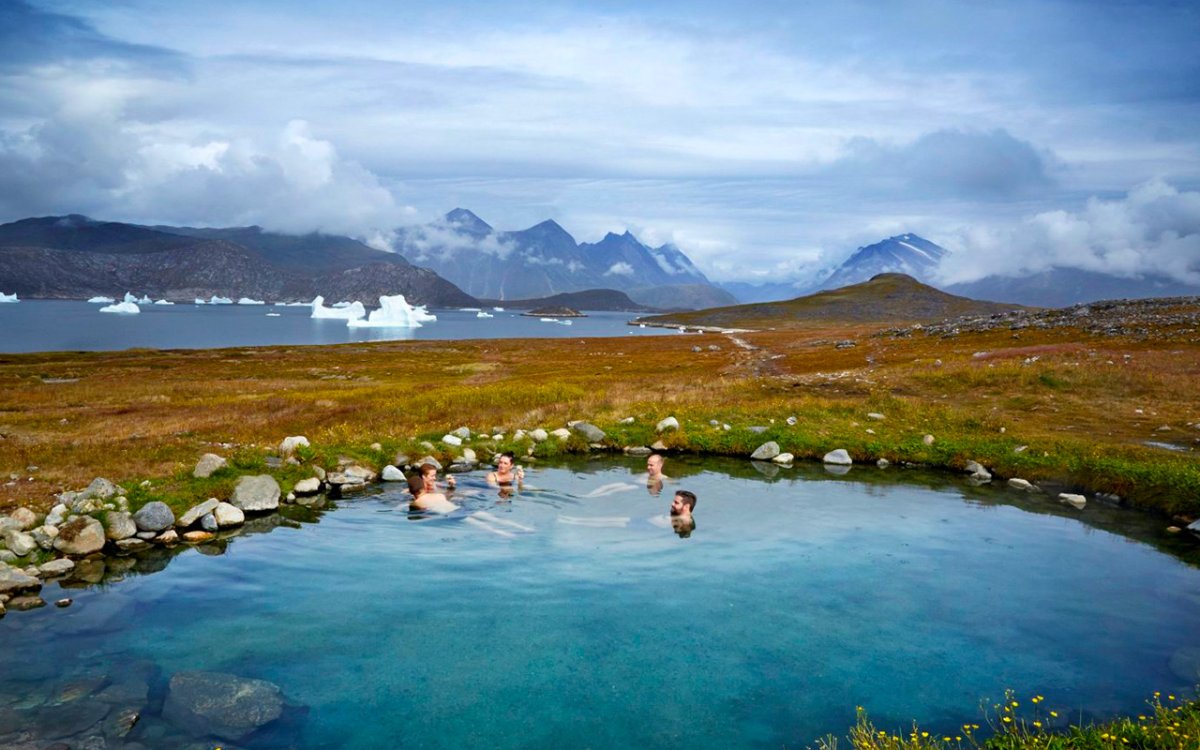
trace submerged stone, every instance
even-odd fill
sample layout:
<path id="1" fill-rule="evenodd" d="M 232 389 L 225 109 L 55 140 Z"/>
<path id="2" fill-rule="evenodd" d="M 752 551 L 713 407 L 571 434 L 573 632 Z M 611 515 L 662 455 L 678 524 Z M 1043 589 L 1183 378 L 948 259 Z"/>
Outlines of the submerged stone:
<path id="1" fill-rule="evenodd" d="M 283 708 L 282 692 L 278 686 L 263 680 L 242 678 L 232 674 L 213 672 L 180 672 L 171 678 L 163 712 L 163 717 L 179 728 L 202 735 L 210 734 L 231 741 L 237 741 L 281 716 Z"/>

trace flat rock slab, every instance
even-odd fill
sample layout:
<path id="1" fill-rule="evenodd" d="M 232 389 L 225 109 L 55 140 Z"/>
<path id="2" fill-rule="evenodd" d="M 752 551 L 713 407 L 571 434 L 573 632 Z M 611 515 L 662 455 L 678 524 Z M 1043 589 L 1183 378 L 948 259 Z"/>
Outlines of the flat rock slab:
<path id="1" fill-rule="evenodd" d="M 751 455 L 751 460 L 770 460 L 780 455 L 780 446 L 774 441 L 768 441 L 758 447 Z"/>
<path id="2" fill-rule="evenodd" d="M 164 718 L 182 729 L 199 734 L 210 734 L 231 741 L 237 741 L 281 716 L 283 708 L 282 694 L 278 686 L 263 680 L 242 678 L 232 674 L 212 672 L 180 672 L 171 678 L 163 712 Z"/>
<path id="3" fill-rule="evenodd" d="M 278 509 L 281 492 L 278 482 L 271 475 L 257 475 L 255 476 L 243 476 L 238 480 L 229 503 L 245 512 L 266 512 Z"/>

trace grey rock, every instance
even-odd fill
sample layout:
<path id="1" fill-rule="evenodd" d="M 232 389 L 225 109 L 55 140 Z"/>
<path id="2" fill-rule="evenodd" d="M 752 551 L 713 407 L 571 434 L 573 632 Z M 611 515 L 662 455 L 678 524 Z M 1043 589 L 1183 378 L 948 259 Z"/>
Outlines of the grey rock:
<path id="1" fill-rule="evenodd" d="M 15 528 L 9 528 L 4 530 L 0 536 L 8 550 L 12 551 L 16 555 L 20 557 L 24 557 L 39 547 L 37 542 L 32 535 L 19 530 Z"/>
<path id="2" fill-rule="evenodd" d="M 747 428 L 751 433 L 757 434 L 761 434 L 766 432 L 768 428 L 765 426 L 757 425 L 755 426 L 751 426 Z"/>
<path id="3" fill-rule="evenodd" d="M 1086 505 L 1087 501 L 1085 496 L 1071 493 L 1060 493 L 1057 498 L 1061 503 L 1069 505 L 1078 510 L 1082 510 Z"/>
<path id="4" fill-rule="evenodd" d="M 1200 520 L 1196 520 L 1198 521 L 1194 521 L 1187 526 L 1187 529 L 1191 532 L 1199 536 L 1200 536 Z"/>
<path id="5" fill-rule="evenodd" d="M 478 460 L 476 452 L 470 448 L 464 448 L 462 453 L 461 460 L 464 462 L 471 464 L 477 464 Z"/>
<path id="6" fill-rule="evenodd" d="M 457 447 L 462 445 L 462 439 L 455 435 L 451 434 L 445 434 L 441 439 L 442 442 L 448 445 Z"/>
<path id="7" fill-rule="evenodd" d="M 884 414 L 875 412 L 870 412 L 872 413 L 867 413 L 866 418 L 877 421 L 881 421 L 886 418 Z"/>
<path id="8" fill-rule="evenodd" d="M 925 434 L 922 439 L 923 444 L 927 446 L 931 446 L 934 444 L 935 440 L 934 436 L 930 434 Z"/>
<path id="9" fill-rule="evenodd" d="M 785 452 L 773 457 L 772 462 L 783 465 L 791 465 L 794 461 L 794 454 Z"/>
<path id="10" fill-rule="evenodd" d="M 9 550 L 0 548 L 0 563 L 9 564 L 14 563 L 18 559 L 16 555 Z"/>
<path id="11" fill-rule="evenodd" d="M 370 483 L 377 479 L 377 473 L 371 469 L 367 467 L 359 465 L 352 465 L 346 467 L 342 473 L 352 482 L 359 483 Z"/>
<path id="12" fill-rule="evenodd" d="M 877 467 L 882 469 L 883 468 L 887 468 L 891 463 L 885 458 L 879 458 L 876 462 Z"/>
<path id="13" fill-rule="evenodd" d="M 398 452 L 395 456 L 392 464 L 397 467 L 403 467 L 409 465 L 410 459 L 408 455 L 402 452 Z"/>
<path id="14" fill-rule="evenodd" d="M 298 447 L 306 447 L 310 445 L 309 440 L 304 436 L 288 436 L 282 441 L 279 447 L 279 452 L 281 457 L 287 457 L 292 455 Z"/>
<path id="15" fill-rule="evenodd" d="M 167 545 L 176 544 L 179 540 L 179 534 L 173 527 L 164 531 L 154 538 L 153 541 L 158 544 Z"/>
<path id="16" fill-rule="evenodd" d="M 632 456 L 648 456 L 653 452 L 649 447 L 643 446 L 626 446 L 623 450 L 625 454 Z"/>
<path id="17" fill-rule="evenodd" d="M 451 434 L 463 440 L 468 440 L 471 436 L 471 432 L 469 428 L 465 426 L 461 426 L 451 431 Z"/>
<path id="18" fill-rule="evenodd" d="M 229 503 L 245 512 L 263 512 L 276 510 L 279 506 L 281 490 L 277 481 L 271 475 L 256 475 L 254 476 L 243 476 L 238 480 Z"/>
<path id="19" fill-rule="evenodd" d="M 63 554 L 74 555 L 86 555 L 102 550 L 106 541 L 104 528 L 99 520 L 89 516 L 78 516 L 68 521 L 59 529 L 59 533 L 54 541 L 54 548 Z"/>
<path id="20" fill-rule="evenodd" d="M 59 558 L 45 563 L 39 566 L 39 574 L 44 577 L 52 577 L 64 575 L 75 568 L 75 562 L 67 558 Z"/>
<path id="21" fill-rule="evenodd" d="M 798 419 L 794 416 L 790 416 L 784 421 L 790 426 L 794 426 L 798 423 Z"/>
<path id="22" fill-rule="evenodd" d="M 836 449 L 824 455 L 823 459 L 823 463 L 838 466 L 848 466 L 853 464 L 852 458 L 845 449 Z"/>
<path id="23" fill-rule="evenodd" d="M 209 477 L 216 471 L 228 465 L 226 459 L 218 455 L 211 453 L 206 453 L 201 456 L 194 469 L 193 476 L 197 478 L 205 478 Z"/>
<path id="24" fill-rule="evenodd" d="M 388 482 L 405 481 L 406 478 L 403 472 L 395 466 L 389 465 L 383 468 L 381 476 L 383 481 Z"/>
<path id="25" fill-rule="evenodd" d="M 81 494 L 82 497 L 106 500 L 122 492 L 119 487 L 109 480 L 102 477 L 96 477 Z"/>
<path id="26" fill-rule="evenodd" d="M 70 503 L 70 512 L 81 515 L 94 513 L 104 509 L 104 501 L 101 499 L 81 494 Z"/>
<path id="27" fill-rule="evenodd" d="M 974 478 L 985 480 L 990 480 L 992 477 L 991 473 L 984 467 L 976 461 L 971 460 L 966 463 L 965 471 Z"/>
<path id="28" fill-rule="evenodd" d="M 670 416 L 658 422 L 656 426 L 656 432 L 661 433 L 670 430 L 677 430 L 681 427 L 678 421 L 674 416 Z"/>
<path id="29" fill-rule="evenodd" d="M 751 460 L 771 460 L 780 454 L 780 446 L 774 441 L 768 441 L 757 448 L 751 455 Z"/>
<path id="30" fill-rule="evenodd" d="M 0 565 L 0 595 L 15 595 L 25 592 L 37 591 L 41 589 L 42 584 L 36 577 L 30 576 L 6 565 Z"/>
<path id="31" fill-rule="evenodd" d="M 220 502 L 213 511 L 213 516 L 220 528 L 228 528 L 242 525 L 245 521 L 245 515 L 243 511 L 230 503 Z"/>
<path id="32" fill-rule="evenodd" d="M 133 519 L 139 531 L 147 531 L 160 532 L 174 525 L 175 519 L 173 511 L 164 503 L 160 501 L 150 501 L 133 515 Z"/>
<path id="33" fill-rule="evenodd" d="M 662 452 L 668 450 L 667 446 L 665 444 L 662 440 L 658 440 L 651 444 L 650 448 L 656 452 Z"/>
<path id="34" fill-rule="evenodd" d="M 14 597 L 8 602 L 6 606 L 13 611 L 26 611 L 46 606 L 46 601 L 39 596 L 32 594 L 27 594 Z"/>
<path id="35" fill-rule="evenodd" d="M 220 526 L 213 513 L 208 513 L 200 519 L 199 525 L 204 531 L 215 532 L 219 530 Z"/>
<path id="36" fill-rule="evenodd" d="M 619 420 L 619 424 L 625 425 L 632 424 L 636 421 L 634 417 L 630 416 L 631 417 L 626 417 Z"/>
<path id="37" fill-rule="evenodd" d="M 326 475 L 326 471 L 323 467 L 317 466 L 313 466 L 312 469 L 315 476 L 321 481 L 325 481 Z"/>
<path id="38" fill-rule="evenodd" d="M 298 481 L 293 488 L 293 492 L 298 496 L 310 495 L 317 494 L 320 490 L 321 484 L 321 480 L 316 477 L 311 477 Z M 386 481 L 387 468 L 393 467 L 385 467 L 385 479 Z"/>
<path id="39" fill-rule="evenodd" d="M 160 532 L 152 531 L 139 531 L 135 536 L 136 538 L 144 540 L 149 540 L 154 538 Z"/>
<path id="40" fill-rule="evenodd" d="M 198 522 L 203 517 L 211 513 L 221 501 L 215 498 L 209 498 L 209 499 L 190 508 L 177 519 L 175 523 L 176 528 L 187 528 Z"/>
<path id="41" fill-rule="evenodd" d="M 1023 491 L 1030 492 L 1036 491 L 1036 487 L 1031 483 L 1025 479 L 1013 477 L 1007 481 L 1007 485 L 1012 488 Z"/>
<path id="42" fill-rule="evenodd" d="M 577 422 L 572 426 L 571 430 L 581 435 L 590 443 L 601 443 L 606 437 L 606 433 L 594 425 L 587 422 Z"/>
<path id="43" fill-rule="evenodd" d="M 210 734 L 229 741 L 238 741 L 282 715 L 283 699 L 279 687 L 267 681 L 242 678 L 231 674 L 212 672 L 180 672 L 171 678 L 162 714 L 168 721 L 180 728 L 198 735 Z"/>
<path id="44" fill-rule="evenodd" d="M 11 513 L 10 518 L 18 523 L 18 530 L 27 531 L 38 525 L 38 519 L 36 514 L 27 508 L 21 507 Z"/>
<path id="45" fill-rule="evenodd" d="M 550 432 L 549 434 L 559 440 L 565 440 L 569 438 L 572 430 L 565 428 L 559 428 Z"/>
<path id="46" fill-rule="evenodd" d="M 440 472 L 443 468 L 442 464 L 435 458 L 431 455 L 427 455 L 421 459 L 416 463 L 417 467 L 427 464 L 431 464 Z"/>
<path id="47" fill-rule="evenodd" d="M 60 503 L 55 505 L 45 519 L 45 524 L 56 526 L 61 525 L 66 518 L 70 508 L 64 504 Z"/>
<path id="48" fill-rule="evenodd" d="M 134 537 L 114 541 L 114 544 L 120 552 L 133 552 L 146 549 L 150 546 L 147 541 Z"/>
<path id="49" fill-rule="evenodd" d="M 29 532 L 41 549 L 48 550 L 53 548 L 53 541 L 57 536 L 59 531 L 57 526 L 49 525 L 44 525 L 36 528 Z"/>
<path id="50" fill-rule="evenodd" d="M 548 439 L 548 435 L 547 431 L 541 428 L 536 428 L 528 433 L 531 438 L 536 442 L 543 442 Z"/>

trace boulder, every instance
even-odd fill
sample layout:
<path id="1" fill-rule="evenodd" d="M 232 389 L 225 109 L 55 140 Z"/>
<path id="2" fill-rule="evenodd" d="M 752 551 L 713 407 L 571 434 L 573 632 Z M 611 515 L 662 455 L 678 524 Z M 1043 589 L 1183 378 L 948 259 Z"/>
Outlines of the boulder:
<path id="1" fill-rule="evenodd" d="M 297 496 L 317 494 L 320 490 L 321 486 L 321 480 L 316 477 L 310 477 L 299 481 L 293 486 L 293 491 Z M 386 468 L 395 468 L 393 467 L 385 467 L 385 480 L 386 478 Z"/>
<path id="2" fill-rule="evenodd" d="M 626 417 L 619 420 L 619 424 L 626 425 L 635 423 L 635 417 L 629 416 L 631 417 Z"/>
<path id="3" fill-rule="evenodd" d="M 396 467 L 391 465 L 386 465 L 382 471 L 382 480 L 386 482 L 405 481 L 406 477 L 402 471 Z M 297 494 L 301 494 L 299 491 L 299 482 L 297 485 Z"/>
<path id="4" fill-rule="evenodd" d="M 48 550 L 53 548 L 53 541 L 57 536 L 59 531 L 57 526 L 49 525 L 44 525 L 36 528 L 29 532 L 41 549 Z"/>
<path id="5" fill-rule="evenodd" d="M 1024 479 L 1014 477 L 1007 480 L 1007 485 L 1012 488 L 1023 491 L 1030 492 L 1036 491 L 1037 488 L 1031 483 Z"/>
<path id="6" fill-rule="evenodd" d="M 421 466 L 425 464 L 431 464 L 440 472 L 443 468 L 442 464 L 437 459 L 430 455 L 428 455 L 420 459 L 416 464 L 417 467 Z"/>
<path id="7" fill-rule="evenodd" d="M 462 439 L 456 435 L 450 434 L 446 434 L 441 439 L 442 442 L 448 445 L 457 447 L 462 445 Z"/>
<path id="8" fill-rule="evenodd" d="M 175 528 L 187 528 L 198 522 L 201 518 L 210 513 L 216 508 L 220 501 L 214 497 L 192 507 L 178 518 L 175 523 Z"/>
<path id="9" fill-rule="evenodd" d="M 853 464 L 852 458 L 845 449 L 836 449 L 824 455 L 823 459 L 823 463 L 838 466 L 848 466 Z"/>
<path id="10" fill-rule="evenodd" d="M 560 440 L 565 440 L 569 438 L 571 433 L 570 429 L 564 428 L 559 428 L 550 432 L 549 435 L 554 437 Z"/>
<path id="11" fill-rule="evenodd" d="M 133 517 L 139 531 L 145 531 L 160 532 L 174 525 L 175 517 L 171 508 L 161 501 L 153 501 L 148 503 L 136 512 Z"/>
<path id="12" fill-rule="evenodd" d="M 0 595 L 9 596 L 29 591 L 37 591 L 41 589 L 42 585 L 38 579 L 6 565 L 0 565 Z"/>
<path id="13" fill-rule="evenodd" d="M 536 428 L 528 433 L 531 438 L 536 442 L 543 442 L 548 439 L 548 435 L 547 431 L 541 428 Z"/>
<path id="14" fill-rule="evenodd" d="M 209 477 L 216 471 L 228 465 L 226 459 L 218 455 L 210 453 L 202 455 L 195 467 L 192 475 L 197 478 L 205 478 Z"/>
<path id="15" fill-rule="evenodd" d="M 923 435 L 922 441 L 925 446 L 931 446 L 934 444 L 935 440 L 934 436 L 930 434 Z"/>
<path id="16" fill-rule="evenodd" d="M 4 530 L 0 538 L 2 537 L 5 547 L 19 557 L 23 557 L 29 554 L 40 546 L 32 535 L 19 530 L 15 528 L 9 528 Z"/>
<path id="17" fill-rule="evenodd" d="M 282 490 L 275 478 L 269 475 L 256 475 L 254 476 L 243 476 L 238 480 L 229 503 L 245 512 L 264 512 L 277 510 Z"/>
<path id="18" fill-rule="evenodd" d="M 355 464 L 346 467 L 342 473 L 352 482 L 361 483 L 369 483 L 375 481 L 378 475 L 375 471 L 367 467 Z"/>
<path id="19" fill-rule="evenodd" d="M 55 505 L 45 519 L 45 524 L 49 525 L 58 526 L 62 524 L 70 510 L 67 505 L 60 503 Z"/>
<path id="20" fill-rule="evenodd" d="M 1078 510 L 1082 510 L 1086 505 L 1087 501 L 1085 496 L 1071 493 L 1060 493 L 1057 498 L 1061 503 L 1069 505 Z"/>
<path id="21" fill-rule="evenodd" d="M 966 463 L 965 470 L 968 473 L 974 478 L 982 480 L 988 480 L 992 479 L 991 473 L 984 467 L 976 461 L 971 460 Z"/>
<path id="22" fill-rule="evenodd" d="M 201 518 L 199 524 L 204 531 L 215 532 L 219 530 L 220 526 L 213 513 L 209 513 Z"/>
<path id="23" fill-rule="evenodd" d="M 585 422 L 577 422 L 571 428 L 572 431 L 581 435 L 590 443 L 601 443 L 606 437 L 606 433 L 591 423 Z"/>
<path id="24" fill-rule="evenodd" d="M 102 477 L 96 477 L 80 495 L 79 497 L 106 500 L 122 492 L 119 487 L 109 480 Z"/>
<path id="25" fill-rule="evenodd" d="M 177 543 L 179 540 L 179 534 L 173 527 L 164 531 L 153 539 L 153 542 L 164 545 L 169 545 Z"/>
<path id="26" fill-rule="evenodd" d="M 279 447 L 279 452 L 281 457 L 287 457 L 292 455 L 299 446 L 308 447 L 310 444 L 306 436 L 289 436 L 282 441 Z"/>
<path id="27" fill-rule="evenodd" d="M 27 508 L 21 507 L 11 513 L 10 518 L 17 522 L 19 531 L 27 531 L 38 525 L 38 519 L 36 514 Z"/>
<path id="28" fill-rule="evenodd" d="M 71 555 L 86 555 L 102 550 L 106 541 L 104 528 L 99 520 L 89 516 L 79 516 L 68 521 L 59 529 L 59 533 L 54 542 L 55 549 L 64 554 Z"/>
<path id="29" fill-rule="evenodd" d="M 183 730 L 198 735 L 213 735 L 228 741 L 236 742 L 283 715 L 283 700 L 280 688 L 268 681 L 242 678 L 231 674 L 212 672 L 179 672 L 171 678 L 162 714 L 165 719 Z"/>
<path id="30" fill-rule="evenodd" d="M 877 467 L 882 469 L 888 467 L 891 463 L 885 458 L 879 458 L 876 463 Z"/>
<path id="31" fill-rule="evenodd" d="M 477 464 L 478 460 L 476 452 L 470 448 L 464 448 L 462 452 L 461 461 L 472 464 Z"/>
<path id="32" fill-rule="evenodd" d="M 59 558 L 45 563 L 39 566 L 39 574 L 43 577 L 54 577 L 64 575 L 75 568 L 75 562 L 67 558 Z"/>
<path id="33" fill-rule="evenodd" d="M 790 453 L 785 452 L 775 456 L 772 460 L 773 462 L 778 464 L 789 465 L 793 463 L 794 459 L 794 455 Z"/>
<path id="34" fill-rule="evenodd" d="M 461 426 L 453 430 L 449 433 L 461 439 L 459 440 L 467 440 L 471 437 L 471 432 L 469 428 L 465 426 Z"/>
<path id="35" fill-rule="evenodd" d="M 658 422 L 656 426 L 656 432 L 661 433 L 670 430 L 677 430 L 681 427 L 678 421 L 674 416 L 670 416 Z"/>
<path id="36" fill-rule="evenodd" d="M 649 447 L 643 446 L 626 446 L 623 450 L 626 455 L 641 457 L 644 456 L 648 456 L 653 452 Z"/>
<path id="37" fill-rule="evenodd" d="M 104 521 L 106 537 L 110 540 L 116 541 L 134 536 L 139 530 L 135 521 L 130 513 L 123 511 L 114 511 L 107 514 Z"/>
<path id="38" fill-rule="evenodd" d="M 759 446 L 751 455 L 751 460 L 771 460 L 780 454 L 780 446 L 774 441 L 769 441 Z"/>
<path id="39" fill-rule="evenodd" d="M 884 414 L 875 412 L 870 412 L 872 413 L 867 413 L 866 418 L 877 421 L 881 421 L 886 418 Z"/>

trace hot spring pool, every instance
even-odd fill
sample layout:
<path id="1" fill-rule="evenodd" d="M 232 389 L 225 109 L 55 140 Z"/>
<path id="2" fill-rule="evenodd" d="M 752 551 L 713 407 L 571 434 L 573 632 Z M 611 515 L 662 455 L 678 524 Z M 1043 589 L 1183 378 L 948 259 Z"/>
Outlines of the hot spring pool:
<path id="1" fill-rule="evenodd" d="M 804 747 L 826 732 L 844 734 L 861 704 L 881 727 L 900 728 L 916 719 L 937 732 L 980 719 L 980 700 L 1039 694 L 1066 720 L 1139 712 L 1154 690 L 1191 694 L 1200 657 L 1200 544 L 1162 531 L 1162 520 L 1093 505 L 1081 512 L 1000 488 L 970 487 L 960 477 L 860 468 L 838 477 L 810 465 L 764 477 L 740 461 L 671 459 L 665 471 L 676 478 L 658 498 L 631 483 L 644 463 L 632 458 L 530 468 L 524 492 L 506 500 L 482 483 L 482 473 L 460 477 L 461 513 L 436 519 L 409 516 L 398 487 L 291 521 L 275 516 L 256 525 L 274 529 L 108 567 L 101 584 L 48 584 L 41 594 L 48 602 L 69 595 L 73 606 L 10 613 L 0 623 L 0 745 L 42 747 L 71 730 L 73 747 L 205 747 L 205 737 L 186 736 L 160 716 L 168 680 L 178 672 L 211 671 L 271 681 L 289 702 L 282 718 L 240 742 L 207 740 L 207 746 L 327 748 Z M 671 491 L 679 487 L 698 494 L 695 532 L 681 539 L 664 519 Z M 114 729 L 113 689 L 132 683 L 141 718 L 123 739 Z M 106 745 L 82 743 L 87 735 L 106 735 Z"/>

